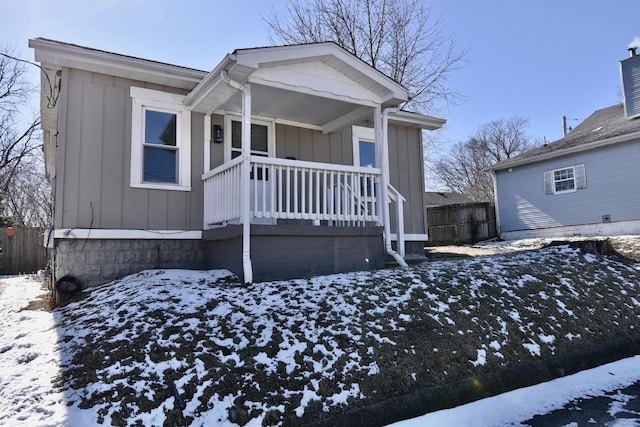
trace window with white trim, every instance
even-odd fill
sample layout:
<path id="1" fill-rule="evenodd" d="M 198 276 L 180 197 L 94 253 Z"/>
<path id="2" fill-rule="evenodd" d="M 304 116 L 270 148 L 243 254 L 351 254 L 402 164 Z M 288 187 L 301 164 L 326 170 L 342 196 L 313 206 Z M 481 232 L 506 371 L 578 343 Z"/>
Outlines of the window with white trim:
<path id="1" fill-rule="evenodd" d="M 545 194 L 559 194 L 575 192 L 577 190 L 586 188 L 586 180 L 585 165 L 583 164 L 544 172 Z"/>
<path id="2" fill-rule="evenodd" d="M 352 126 L 353 152 L 354 166 L 377 167 L 375 139 L 375 132 L 373 128 L 357 126 Z"/>
<path id="3" fill-rule="evenodd" d="M 191 161 L 190 144 L 191 134 L 190 130 L 191 120 L 190 111 L 182 104 L 185 96 L 137 87 L 131 87 L 130 94 L 132 98 L 131 170 L 130 187 L 187 191 L 191 191 Z"/>
<path id="4" fill-rule="evenodd" d="M 271 157 L 275 156 L 275 139 L 273 122 L 268 120 L 251 119 L 251 147 L 250 151 L 252 155 Z M 225 118 L 225 127 L 227 131 L 225 137 L 225 151 L 226 161 L 239 157 L 242 153 L 242 124 L 240 116 L 227 115 Z"/>

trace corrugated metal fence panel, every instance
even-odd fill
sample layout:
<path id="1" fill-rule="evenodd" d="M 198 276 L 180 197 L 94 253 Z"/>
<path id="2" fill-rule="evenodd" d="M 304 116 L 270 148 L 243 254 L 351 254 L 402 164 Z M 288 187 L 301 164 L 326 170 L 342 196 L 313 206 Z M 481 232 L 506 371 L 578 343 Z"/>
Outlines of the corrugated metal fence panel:
<path id="1" fill-rule="evenodd" d="M 487 203 L 474 203 L 470 204 L 462 204 L 427 208 L 427 218 L 429 242 L 433 244 L 449 244 L 472 243 L 496 237 L 497 231 L 495 220 L 495 208 L 493 204 Z"/>
<path id="2" fill-rule="evenodd" d="M 6 233 L 6 228 L 0 228 L 0 248 L 2 248 L 2 254 L 0 254 L 0 275 L 11 275 L 36 272 L 46 267 L 46 250 L 43 245 L 43 236 L 46 230 L 45 228 L 26 228 L 16 227 L 14 237 L 8 237 Z"/>

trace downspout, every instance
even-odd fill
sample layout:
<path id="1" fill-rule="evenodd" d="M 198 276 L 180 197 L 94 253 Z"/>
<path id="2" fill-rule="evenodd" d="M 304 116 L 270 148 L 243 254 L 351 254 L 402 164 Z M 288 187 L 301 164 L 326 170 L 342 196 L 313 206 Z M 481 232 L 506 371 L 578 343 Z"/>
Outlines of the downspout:
<path id="1" fill-rule="evenodd" d="M 385 249 L 388 254 L 393 257 L 398 264 L 402 267 L 408 267 L 408 265 L 402 256 L 393 250 L 391 241 L 390 218 L 388 187 L 390 182 L 389 173 L 388 131 L 388 116 L 390 112 L 398 111 L 398 107 L 385 108 L 380 115 L 380 107 L 376 107 L 374 119 L 374 126 L 377 140 L 382 142 L 380 162 L 380 167 L 382 174 L 382 179 L 381 192 L 384 227 L 384 237 Z M 396 232 L 400 233 L 400 229 Z"/>
<path id="2" fill-rule="evenodd" d="M 225 83 L 242 92 L 242 126 L 241 130 L 242 150 L 241 181 L 241 209 L 240 220 L 242 224 L 242 260 L 244 280 L 245 283 L 252 283 L 253 279 L 252 266 L 250 254 L 250 158 L 251 136 L 251 93 L 249 84 L 241 84 L 230 79 L 226 70 L 222 70 L 220 74 L 221 78 Z"/>

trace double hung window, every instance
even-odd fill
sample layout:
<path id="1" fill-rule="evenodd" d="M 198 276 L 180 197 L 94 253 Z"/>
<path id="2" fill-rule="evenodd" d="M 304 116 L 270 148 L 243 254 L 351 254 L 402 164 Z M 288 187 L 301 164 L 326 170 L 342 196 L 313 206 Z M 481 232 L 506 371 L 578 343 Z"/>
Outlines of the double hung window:
<path id="1" fill-rule="evenodd" d="M 182 103 L 184 96 L 136 87 L 131 87 L 132 107 L 131 166 L 131 187 L 190 191 L 190 112 Z"/>
<path id="2" fill-rule="evenodd" d="M 575 165 L 577 166 L 572 166 L 545 172 L 544 177 L 545 190 L 546 194 L 558 194 L 574 192 L 580 189 L 586 188 L 586 184 L 585 165 Z"/>

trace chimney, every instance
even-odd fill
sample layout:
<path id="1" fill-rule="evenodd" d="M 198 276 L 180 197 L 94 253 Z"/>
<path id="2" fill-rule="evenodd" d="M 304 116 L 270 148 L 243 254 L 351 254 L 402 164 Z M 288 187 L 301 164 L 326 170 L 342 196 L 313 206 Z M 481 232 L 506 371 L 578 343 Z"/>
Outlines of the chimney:
<path id="1" fill-rule="evenodd" d="M 630 56 L 620 62 L 623 94 L 624 110 L 626 118 L 634 118 L 640 116 L 640 55 L 637 55 L 637 49 L 640 48 L 640 37 L 635 37 L 631 43 L 627 46 Z"/>

